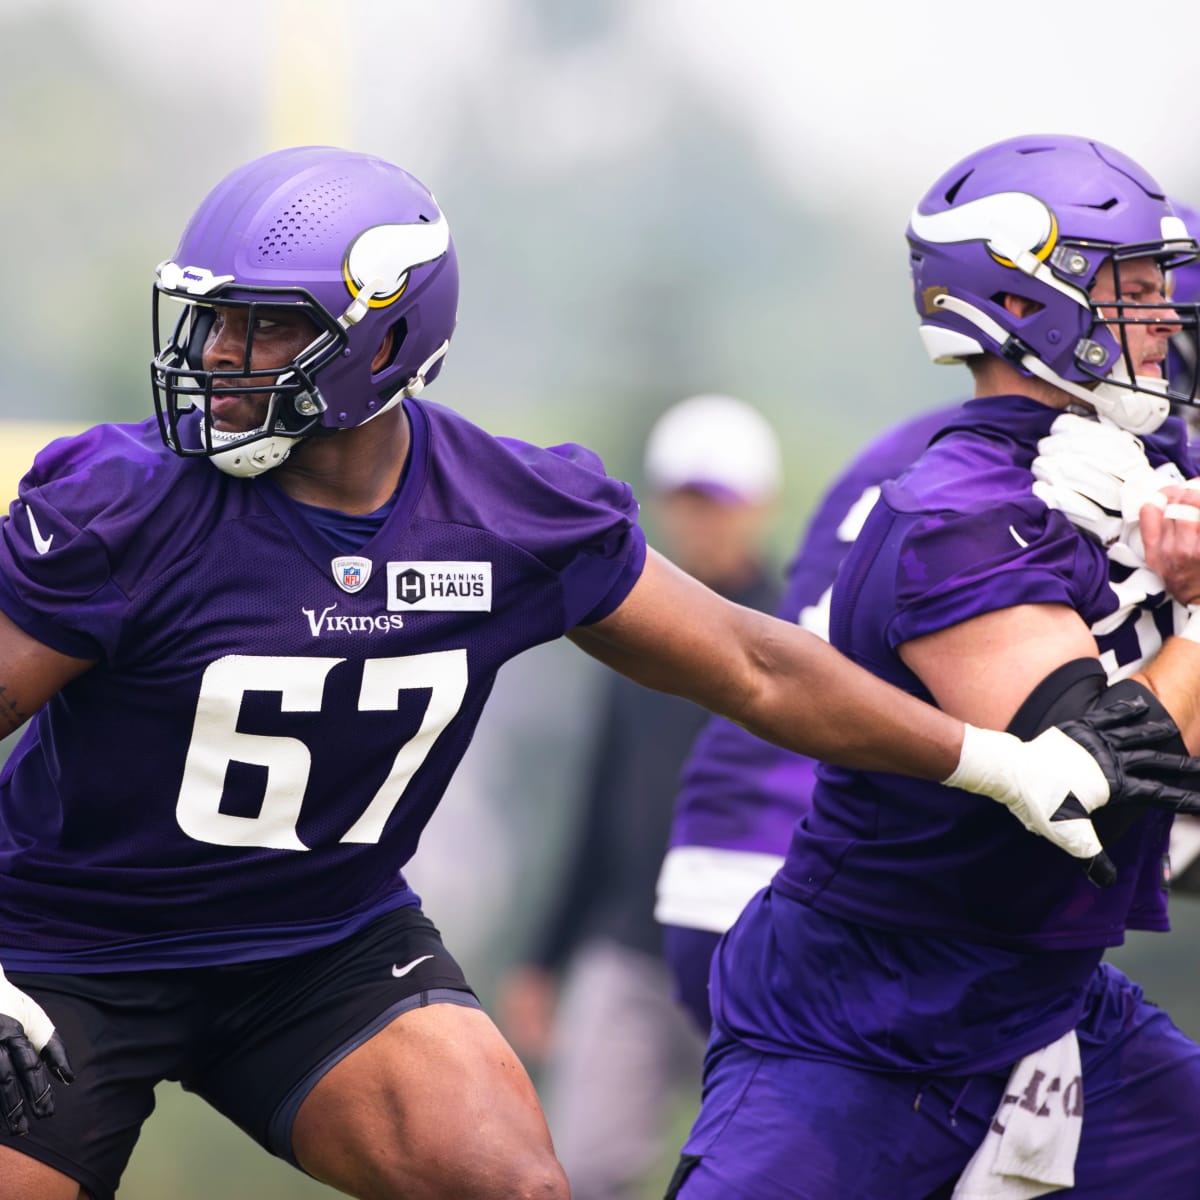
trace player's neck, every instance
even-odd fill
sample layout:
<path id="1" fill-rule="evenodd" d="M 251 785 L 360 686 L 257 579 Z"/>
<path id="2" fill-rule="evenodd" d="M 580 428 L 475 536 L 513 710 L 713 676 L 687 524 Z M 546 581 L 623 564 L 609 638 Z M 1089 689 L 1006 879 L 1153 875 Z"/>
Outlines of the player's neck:
<path id="1" fill-rule="evenodd" d="M 1024 375 L 1006 362 L 990 354 L 974 372 L 975 398 L 1003 395 L 1017 395 L 1024 396 L 1055 409 L 1064 409 L 1076 402 L 1070 394 L 1043 380 Z"/>
<path id="2" fill-rule="evenodd" d="M 284 464 L 273 473 L 273 478 L 287 495 L 302 503 L 359 515 L 374 512 L 389 499 L 397 487 L 411 444 L 410 424 L 402 405 L 366 424 L 327 436 L 307 439 L 295 450 Z"/>

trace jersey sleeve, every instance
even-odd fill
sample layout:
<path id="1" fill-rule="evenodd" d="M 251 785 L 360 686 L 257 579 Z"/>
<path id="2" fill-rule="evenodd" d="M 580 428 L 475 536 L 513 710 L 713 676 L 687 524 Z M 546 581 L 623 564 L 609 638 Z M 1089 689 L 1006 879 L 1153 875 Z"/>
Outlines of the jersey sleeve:
<path id="1" fill-rule="evenodd" d="M 53 649 L 76 657 L 107 660 L 114 654 L 129 605 L 128 597 L 113 577 L 114 548 L 126 540 L 140 518 L 140 510 L 124 503 L 139 485 L 122 459 L 103 460 L 102 441 L 108 436 L 102 427 L 79 437 L 55 442 L 41 452 L 19 486 L 18 497 L 0 523 L 0 608 L 21 630 Z"/>
<path id="2" fill-rule="evenodd" d="M 1105 561 L 1060 512 L 1049 510 L 1032 495 L 1027 502 L 1015 500 L 971 511 L 923 514 L 912 521 L 904 532 L 896 559 L 895 606 L 887 637 L 893 649 L 906 642 L 984 614 L 1024 604 L 1059 603 L 1083 612 L 1094 605 L 1096 595 L 1110 595 Z"/>
<path id="3" fill-rule="evenodd" d="M 518 486 L 521 493 L 510 511 L 510 536 L 556 574 L 561 588 L 564 632 L 577 625 L 593 623 L 612 613 L 628 595 L 644 568 L 646 552 L 645 536 L 638 522 L 639 506 L 630 485 L 606 474 L 601 460 L 592 450 L 570 443 L 544 449 L 509 439 L 498 439 L 521 464 Z"/>

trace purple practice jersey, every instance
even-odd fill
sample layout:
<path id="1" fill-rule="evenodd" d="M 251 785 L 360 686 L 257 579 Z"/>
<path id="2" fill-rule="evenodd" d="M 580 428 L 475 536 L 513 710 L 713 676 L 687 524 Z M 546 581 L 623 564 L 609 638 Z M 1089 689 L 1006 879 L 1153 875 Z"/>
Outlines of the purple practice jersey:
<path id="1" fill-rule="evenodd" d="M 815 781 L 816 761 L 764 741 L 728 719 L 713 717 L 705 724 L 683 769 L 668 849 L 658 887 L 656 917 L 662 923 L 723 933 L 751 895 L 769 880 L 783 860 L 796 821 L 808 810 Z M 813 516 L 788 571 L 788 585 L 775 614 L 828 640 L 829 598 L 840 564 L 879 494 L 880 484 L 907 469 L 960 406 L 955 404 L 901 423 L 869 444 L 834 483 Z"/>
<path id="2" fill-rule="evenodd" d="M 1171 816 L 1148 811 L 1108 848 L 1120 874 L 1113 888 L 1098 890 L 1063 851 L 1027 831 L 995 801 L 929 782 L 820 765 L 811 810 L 798 826 L 771 891 L 754 900 L 730 933 L 713 977 L 713 1018 L 723 1031 L 760 1050 L 846 1060 L 877 1069 L 967 1071 L 997 1067 L 1063 1034 L 1075 1021 L 1087 981 L 1106 947 L 1121 943 L 1126 928 L 1167 928 L 1163 869 Z M 832 594 L 831 642 L 876 675 L 929 702 L 933 698 L 899 658 L 902 644 L 989 612 L 1028 603 L 1060 603 L 1075 609 L 1094 632 L 1110 681 L 1134 674 L 1185 616 L 1166 594 L 1130 594 L 1126 569 L 1110 563 L 1102 548 L 1032 494 L 1030 465 L 1058 412 L 1020 396 L 970 400 L 909 471 L 887 485 L 843 564 Z M 1181 422 L 1174 420 L 1144 442 L 1150 463 L 1188 465 Z M 827 1001 L 801 982 L 815 975 L 847 982 Z"/>
<path id="3" fill-rule="evenodd" d="M 38 458 L 0 530 L 0 608 L 28 634 L 62 653 L 98 661 L 37 713 L 0 775 L 0 962 L 20 970 L 94 971 L 226 963 L 295 953 L 337 940 L 389 909 L 418 902 L 401 873 L 468 744 L 499 667 L 517 653 L 610 614 L 629 592 L 644 565 L 645 545 L 630 487 L 606 476 L 596 456 L 571 444 L 548 450 L 491 436 L 448 409 L 408 400 L 413 449 L 393 508 L 376 534 L 352 555 L 335 551 L 270 477 L 246 480 L 225 476 L 201 459 L 180 459 L 162 447 L 156 423 L 101 427 L 48 447 Z"/>

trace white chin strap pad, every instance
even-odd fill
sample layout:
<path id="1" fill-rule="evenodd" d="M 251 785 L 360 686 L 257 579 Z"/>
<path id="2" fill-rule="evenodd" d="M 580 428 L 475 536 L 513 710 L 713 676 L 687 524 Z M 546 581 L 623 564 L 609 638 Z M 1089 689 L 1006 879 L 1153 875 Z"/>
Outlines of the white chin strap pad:
<path id="1" fill-rule="evenodd" d="M 213 464 L 224 473 L 238 478 L 252 478 L 281 465 L 297 443 L 297 439 L 273 436 L 215 451 L 210 457 Z M 239 434 L 226 435 L 213 431 L 214 445 L 221 441 L 244 436 Z"/>
<path id="2" fill-rule="evenodd" d="M 1165 380 L 1155 377 L 1139 377 L 1134 380 L 1137 390 L 1105 383 L 1099 384 L 1090 390 L 1089 401 L 1099 414 L 1132 434 L 1141 435 L 1155 432 L 1170 415 L 1170 403 L 1161 390 L 1165 388 Z"/>

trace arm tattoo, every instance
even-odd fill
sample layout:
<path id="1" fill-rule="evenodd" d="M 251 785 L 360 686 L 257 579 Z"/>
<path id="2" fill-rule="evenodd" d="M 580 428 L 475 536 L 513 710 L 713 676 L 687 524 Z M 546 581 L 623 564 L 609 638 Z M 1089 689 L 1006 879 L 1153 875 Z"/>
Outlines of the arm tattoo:
<path id="1" fill-rule="evenodd" d="M 29 714 L 23 711 L 19 704 L 5 685 L 0 684 L 0 738 L 4 737 L 18 728 L 28 719 Z"/>

